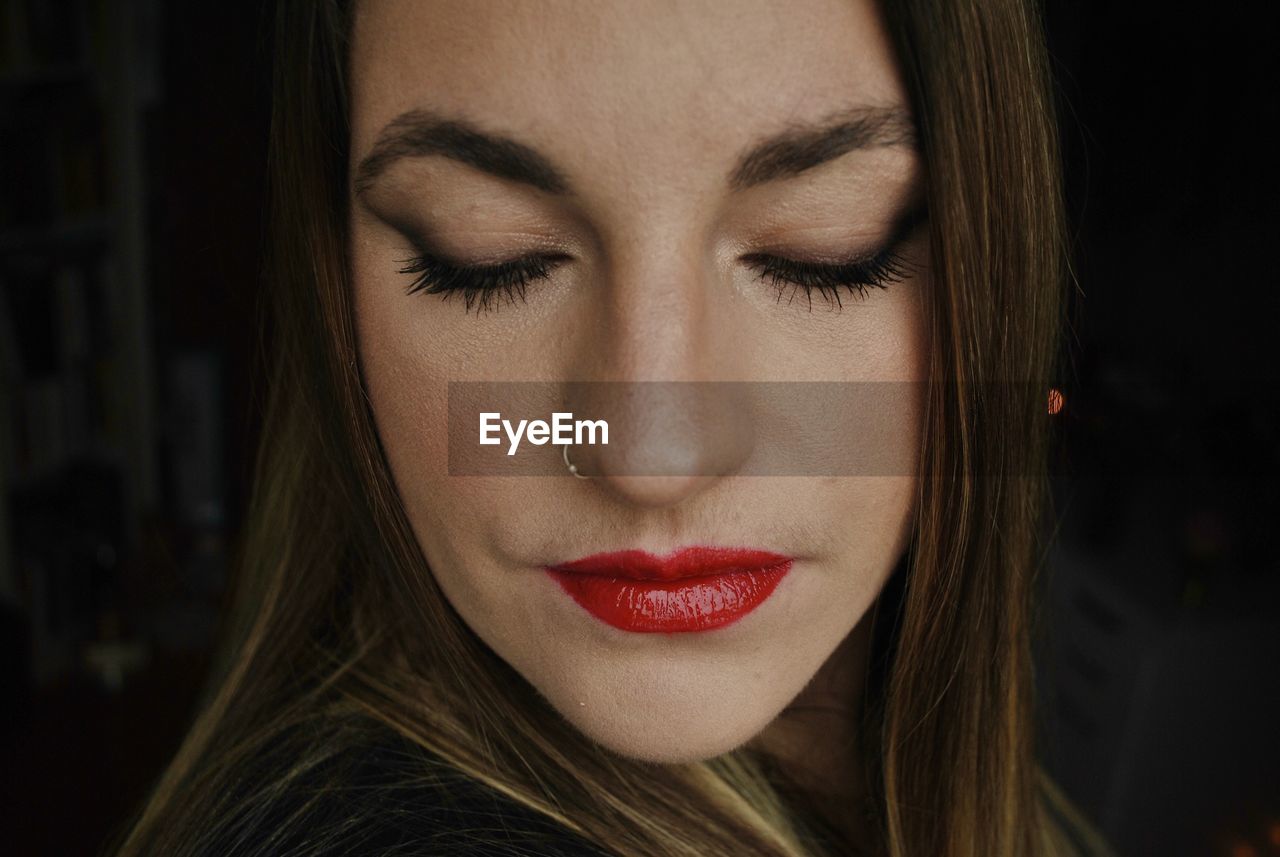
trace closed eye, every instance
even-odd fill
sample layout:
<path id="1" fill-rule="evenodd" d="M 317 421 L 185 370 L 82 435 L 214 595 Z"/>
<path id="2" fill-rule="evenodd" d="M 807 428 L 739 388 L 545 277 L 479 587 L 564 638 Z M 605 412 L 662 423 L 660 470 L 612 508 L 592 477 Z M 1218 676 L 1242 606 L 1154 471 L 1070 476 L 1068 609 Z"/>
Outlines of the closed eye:
<path id="1" fill-rule="evenodd" d="M 788 304 L 799 294 L 803 294 L 811 310 L 815 293 L 837 308 L 843 306 L 843 297 L 854 296 L 865 298 L 870 288 L 882 289 L 909 276 L 912 272 L 911 266 L 895 247 L 890 246 L 869 256 L 838 263 L 823 263 L 793 259 L 767 254 L 748 254 L 742 260 L 760 273 L 758 279 L 767 280 L 776 288 L 779 303 L 786 295 Z"/>
<path id="2" fill-rule="evenodd" d="M 408 295 L 419 291 L 429 294 L 441 294 L 447 299 L 454 295 L 461 295 L 467 313 L 474 307 L 479 313 L 495 309 L 503 303 L 524 302 L 527 284 L 534 281 L 547 278 L 556 265 L 570 257 L 560 254 L 531 255 L 486 265 L 459 265 L 434 254 L 425 253 L 405 262 L 399 273 L 417 275 L 407 290 Z"/>
<path id="3" fill-rule="evenodd" d="M 913 269 L 898 250 L 899 242 L 892 242 L 888 247 L 867 256 L 835 264 L 793 259 L 772 254 L 754 253 L 742 257 L 742 261 L 759 272 L 758 279 L 766 280 L 776 288 L 778 303 L 786 296 L 789 305 L 799 294 L 803 294 L 811 311 L 815 294 L 837 308 L 842 307 L 844 298 L 854 296 L 865 298 L 872 287 L 882 289 L 909 276 Z M 466 311 L 484 312 L 497 309 L 501 304 L 525 300 L 527 287 L 531 282 L 548 278 L 557 265 L 571 258 L 564 254 L 536 254 L 484 265 L 458 264 L 432 253 L 424 253 L 401 263 L 399 273 L 417 275 L 407 290 L 408 294 L 419 292 L 442 295 L 446 300 L 455 295 L 461 296 Z"/>

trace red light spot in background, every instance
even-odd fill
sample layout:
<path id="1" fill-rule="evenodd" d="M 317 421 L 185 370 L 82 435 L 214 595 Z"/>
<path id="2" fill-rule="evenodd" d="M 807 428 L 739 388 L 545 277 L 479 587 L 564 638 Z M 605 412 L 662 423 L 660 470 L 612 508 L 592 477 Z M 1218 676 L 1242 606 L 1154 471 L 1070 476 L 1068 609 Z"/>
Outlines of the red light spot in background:
<path id="1" fill-rule="evenodd" d="M 1050 388 L 1048 396 L 1048 414 L 1055 415 L 1061 411 L 1065 403 L 1065 399 L 1061 391 L 1056 388 Z"/>

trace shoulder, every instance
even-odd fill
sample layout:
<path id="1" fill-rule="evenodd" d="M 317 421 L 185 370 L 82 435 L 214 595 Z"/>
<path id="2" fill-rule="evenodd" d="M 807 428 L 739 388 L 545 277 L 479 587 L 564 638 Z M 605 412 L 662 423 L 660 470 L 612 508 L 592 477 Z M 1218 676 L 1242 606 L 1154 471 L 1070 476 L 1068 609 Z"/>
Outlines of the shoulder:
<path id="1" fill-rule="evenodd" d="M 435 758 L 386 728 L 369 741 L 353 744 L 271 788 L 247 788 L 217 826 L 219 832 L 202 843 L 197 853 L 211 857 L 329 857 L 333 855 L 372 854 L 399 857 L 422 855 L 454 857 L 603 857 L 604 853 L 554 821 L 510 799 Z"/>

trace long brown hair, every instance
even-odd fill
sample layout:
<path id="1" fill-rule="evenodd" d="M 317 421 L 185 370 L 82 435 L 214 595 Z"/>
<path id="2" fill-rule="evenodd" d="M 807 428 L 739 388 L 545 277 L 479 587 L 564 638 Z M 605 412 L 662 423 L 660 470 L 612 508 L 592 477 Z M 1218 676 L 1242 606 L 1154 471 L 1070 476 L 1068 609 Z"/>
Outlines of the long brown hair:
<path id="1" fill-rule="evenodd" d="M 347 262 L 348 149 L 346 55 L 350 10 L 342 0 L 281 0 L 275 13 L 274 96 L 270 143 L 270 289 L 273 323 L 268 401 L 230 633 L 202 712 L 123 845 L 120 855 L 195 853 L 242 804 L 284 791 L 294 776 L 360 737 L 359 723 L 383 723 L 467 775 L 621 855 L 812 855 L 802 808 L 786 798 L 765 764 L 746 748 L 700 764 L 653 766 L 613 756 L 575 731 L 472 633 L 446 603 L 419 551 L 391 480 L 363 391 L 353 326 Z M 1045 398 L 1057 342 L 1063 277 L 1062 222 L 1052 100 L 1040 24 L 1030 0 L 896 0 L 883 8 L 913 102 L 926 166 L 931 236 L 931 367 L 913 545 L 876 629 L 887 650 L 864 717 L 874 822 L 867 853 L 969 857 L 1060 853 L 1034 756 L 1031 708 L 1030 596 L 1044 496 Z M 259 753 L 284 748 L 291 761 L 246 790 L 237 786 Z"/>

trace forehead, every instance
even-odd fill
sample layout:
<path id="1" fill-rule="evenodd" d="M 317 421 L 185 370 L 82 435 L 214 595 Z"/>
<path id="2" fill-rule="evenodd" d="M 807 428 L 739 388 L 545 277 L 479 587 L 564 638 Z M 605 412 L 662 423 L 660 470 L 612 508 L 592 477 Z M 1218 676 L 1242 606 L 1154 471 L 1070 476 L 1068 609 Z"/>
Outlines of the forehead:
<path id="1" fill-rule="evenodd" d="M 886 34 L 872 0 L 512 0 L 361 0 L 356 5 L 351 63 L 352 156 L 357 159 L 370 149 L 382 128 L 406 110 L 428 109 L 467 117 L 534 143 L 576 172 L 629 166 L 695 169 L 734 156 L 744 142 L 792 123 L 819 119 L 851 106 L 906 103 Z"/>

